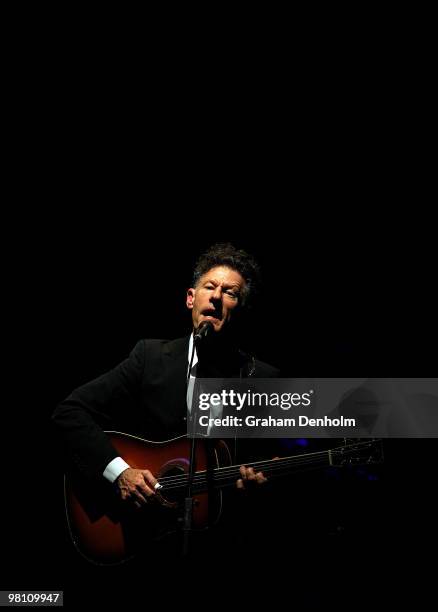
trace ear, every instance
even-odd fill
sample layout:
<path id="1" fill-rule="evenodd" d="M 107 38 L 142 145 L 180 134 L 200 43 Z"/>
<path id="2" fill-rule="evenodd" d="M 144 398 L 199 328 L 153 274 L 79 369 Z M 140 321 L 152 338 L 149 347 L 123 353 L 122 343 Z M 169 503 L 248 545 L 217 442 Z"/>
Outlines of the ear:
<path id="1" fill-rule="evenodd" d="M 186 305 L 188 309 L 192 310 L 193 308 L 195 296 L 195 290 L 194 288 L 190 288 L 187 290 L 186 299 Z"/>

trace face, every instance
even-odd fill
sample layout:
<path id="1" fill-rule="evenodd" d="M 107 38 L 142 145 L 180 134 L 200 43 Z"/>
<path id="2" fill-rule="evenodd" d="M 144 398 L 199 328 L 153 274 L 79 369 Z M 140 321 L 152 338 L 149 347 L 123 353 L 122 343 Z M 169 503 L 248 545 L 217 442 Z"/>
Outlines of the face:
<path id="1" fill-rule="evenodd" d="M 230 321 L 234 318 L 236 309 L 241 304 L 241 297 L 245 284 L 243 277 L 236 271 L 224 266 L 218 266 L 211 269 L 201 277 L 196 287 L 188 289 L 186 304 L 189 309 L 192 310 L 192 317 L 193 325 L 196 330 L 202 321 L 210 321 L 213 325 L 215 332 L 219 332 L 229 325 Z"/>

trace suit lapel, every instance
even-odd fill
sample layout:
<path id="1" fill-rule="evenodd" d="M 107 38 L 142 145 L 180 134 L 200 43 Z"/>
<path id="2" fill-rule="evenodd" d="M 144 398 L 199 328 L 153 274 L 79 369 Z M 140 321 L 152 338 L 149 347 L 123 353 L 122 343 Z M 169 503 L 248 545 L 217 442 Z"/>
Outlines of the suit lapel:
<path id="1" fill-rule="evenodd" d="M 188 362 L 189 336 L 171 341 L 164 346 L 164 359 L 168 389 L 169 394 L 173 400 L 172 405 L 178 406 L 178 411 L 186 413 L 186 385 Z"/>

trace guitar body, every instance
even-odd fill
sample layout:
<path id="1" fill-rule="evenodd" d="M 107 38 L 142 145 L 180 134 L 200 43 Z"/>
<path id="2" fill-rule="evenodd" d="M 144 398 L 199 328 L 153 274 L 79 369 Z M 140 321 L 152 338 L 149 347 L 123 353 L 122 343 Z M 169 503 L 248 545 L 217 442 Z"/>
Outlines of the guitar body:
<path id="1" fill-rule="evenodd" d="M 88 560 L 105 565 L 121 563 L 150 546 L 151 542 L 181 530 L 183 518 L 185 487 L 164 488 L 162 494 L 142 508 L 138 509 L 119 499 L 113 486 L 108 483 L 87 483 L 73 477 L 65 477 L 65 495 L 67 518 L 71 536 L 77 548 Z M 107 432 L 114 447 L 122 458 L 133 468 L 149 469 L 158 479 L 162 478 L 181 477 L 188 473 L 191 441 L 184 436 L 165 442 L 150 442 L 134 436 L 117 432 Z M 220 490 L 211 490 L 207 490 L 194 494 L 192 525 L 195 530 L 204 529 L 218 521 L 221 512 L 222 494 Z M 227 445 L 222 441 L 216 441 L 215 445 L 196 440 L 196 471 L 209 470 L 231 464 L 231 458 Z"/>
<path id="2" fill-rule="evenodd" d="M 106 432 L 119 455 L 133 468 L 148 469 L 154 474 L 162 485 L 162 489 L 140 510 L 129 502 L 122 502 L 117 495 L 115 487 L 102 478 L 98 481 L 88 482 L 71 476 L 65 478 L 65 494 L 67 518 L 71 536 L 77 548 L 88 560 L 105 565 L 117 564 L 127 560 L 137 554 L 152 551 L 152 542 L 163 540 L 164 536 L 181 533 L 183 524 L 184 503 L 187 487 L 191 441 L 184 436 L 163 442 L 150 442 L 134 436 L 117 432 Z M 201 530 L 219 521 L 222 505 L 222 487 L 235 485 L 236 479 L 240 477 L 239 465 L 232 466 L 229 449 L 223 440 L 197 439 L 196 444 L 196 460 L 192 494 L 193 500 L 192 529 Z M 279 477 L 308 469 L 377 464 L 383 462 L 382 440 L 377 439 L 346 442 L 340 446 L 327 450 L 247 464 L 271 478 Z"/>

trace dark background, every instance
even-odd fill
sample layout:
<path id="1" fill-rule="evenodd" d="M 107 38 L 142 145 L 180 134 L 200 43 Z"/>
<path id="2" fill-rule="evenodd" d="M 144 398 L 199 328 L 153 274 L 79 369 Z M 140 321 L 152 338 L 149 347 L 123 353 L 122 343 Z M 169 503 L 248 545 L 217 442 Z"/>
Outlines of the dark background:
<path id="1" fill-rule="evenodd" d="M 370 57 L 367 43 L 349 65 L 351 41 L 312 56 L 311 41 L 291 52 L 278 40 L 270 62 L 263 51 L 241 49 L 239 62 L 216 50 L 204 67 L 199 49 L 190 47 L 189 58 L 170 51 L 165 43 L 146 51 L 135 35 L 124 49 L 104 27 L 73 35 L 60 55 L 64 33 L 41 39 L 20 60 L 9 92 L 13 133 L 8 158 L 19 162 L 10 192 L 10 215 L 4 223 L 6 277 L 11 280 L 13 311 L 3 324 L 13 337 L 14 349 L 8 356 L 14 374 L 4 384 L 12 397 L 4 412 L 4 433 L 9 469 L 4 470 L 4 588 L 64 588 L 71 599 L 92 583 L 94 602 L 112 597 L 115 586 L 146 606 L 151 593 L 149 567 L 136 573 L 132 589 L 129 572 L 107 574 L 85 567 L 72 548 L 65 528 L 61 466 L 47 428 L 54 406 L 77 386 L 102 373 L 122 360 L 141 337 L 176 337 L 188 333 L 191 323 L 183 301 L 197 255 L 213 242 L 229 240 L 255 254 L 263 268 L 265 286 L 246 338 L 246 346 L 290 376 L 436 376 L 437 327 L 434 300 L 436 234 L 431 202 L 431 159 L 428 153 L 430 78 L 407 52 L 387 61 Z M 265 578 L 270 589 L 281 581 L 289 601 L 295 591 L 297 566 L 325 576 L 327 566 L 340 573 L 326 587 L 336 602 L 357 609 L 366 593 L 373 599 L 381 586 L 389 601 L 408 592 L 419 601 L 428 582 L 424 557 L 434 545 L 435 504 L 432 500 L 436 441 L 395 440 L 387 442 L 385 470 L 339 482 L 294 483 L 261 528 L 267 544 L 246 560 L 250 581 L 223 563 L 221 575 L 232 576 L 233 585 L 247 594 Z M 289 511 L 297 507 L 310 510 L 303 536 L 295 541 Z M 302 546 L 312 522 L 327 532 Z M 332 542 L 332 525 L 343 526 L 342 544 Z M 347 570 L 355 574 L 354 591 L 344 595 L 350 579 Z M 334 523 L 321 524 L 329 507 Z"/>

